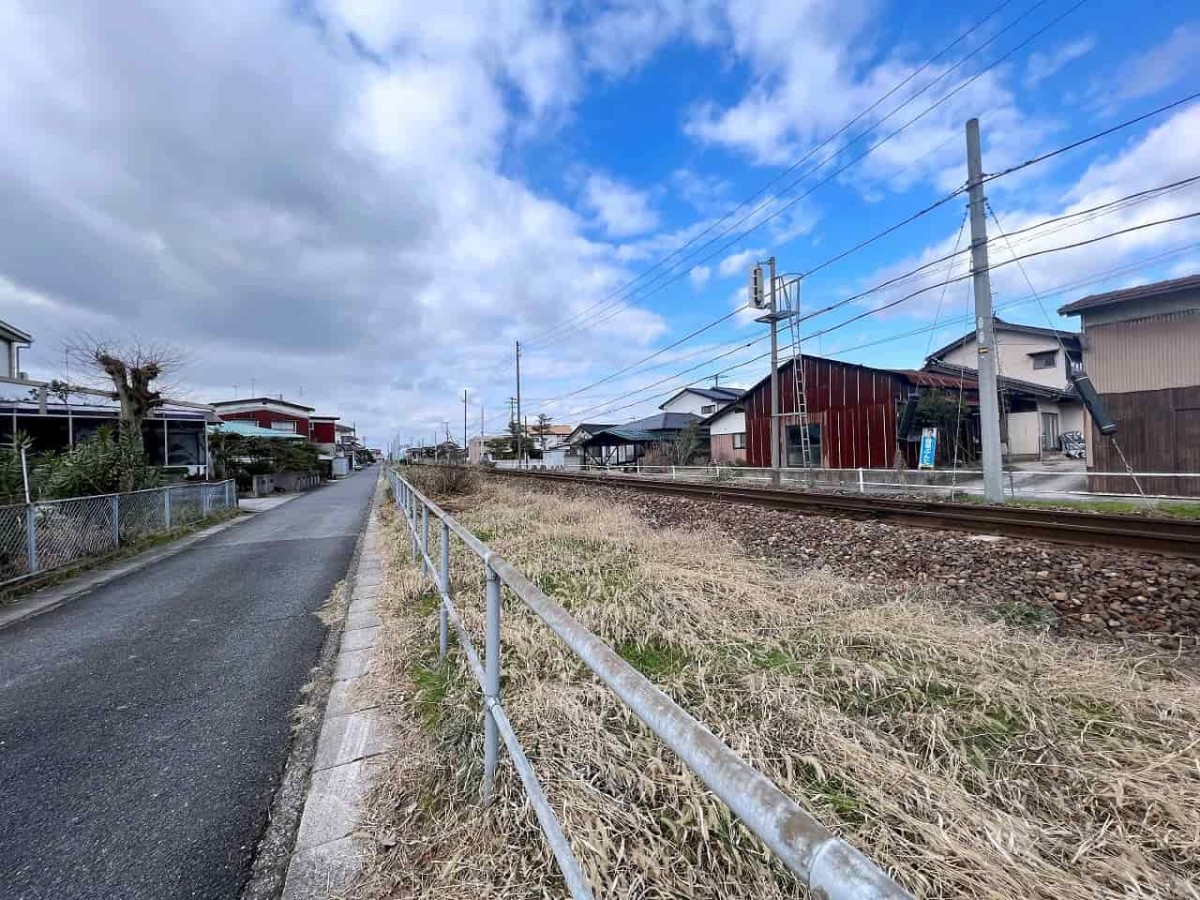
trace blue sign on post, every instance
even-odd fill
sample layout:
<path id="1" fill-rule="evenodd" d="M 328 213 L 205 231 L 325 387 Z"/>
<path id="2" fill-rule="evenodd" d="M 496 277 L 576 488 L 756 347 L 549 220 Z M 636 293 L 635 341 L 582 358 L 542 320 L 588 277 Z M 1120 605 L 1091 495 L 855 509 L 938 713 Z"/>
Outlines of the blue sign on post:
<path id="1" fill-rule="evenodd" d="M 927 427 L 922 430 L 922 434 L 920 446 L 919 469 L 931 469 L 935 467 L 937 435 L 937 428 Z"/>

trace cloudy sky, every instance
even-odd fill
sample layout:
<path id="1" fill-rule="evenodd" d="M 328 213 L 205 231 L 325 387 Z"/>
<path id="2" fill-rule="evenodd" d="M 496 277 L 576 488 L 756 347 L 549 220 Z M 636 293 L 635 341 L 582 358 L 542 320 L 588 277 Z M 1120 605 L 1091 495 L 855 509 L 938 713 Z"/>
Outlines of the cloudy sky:
<path id="1" fill-rule="evenodd" d="M 196 401 L 279 393 L 355 422 L 373 444 L 433 437 L 445 421 L 461 437 L 463 389 L 468 392 L 472 432 L 484 407 L 490 432 L 503 428 L 516 339 L 528 346 L 522 365 L 525 411 L 562 422 L 627 420 L 652 409 L 671 388 L 696 379 L 746 385 L 764 374 L 762 328 L 740 312 L 748 263 L 774 253 L 783 272 L 808 272 L 799 301 L 803 313 L 843 304 L 803 322 L 804 350 L 880 366 L 919 366 L 927 352 L 963 332 L 969 300 L 964 253 L 884 290 L 847 298 L 966 246 L 963 196 L 843 257 L 843 253 L 959 188 L 965 180 L 963 122 L 982 119 L 985 172 L 999 171 L 1200 91 L 1200 18 L 1191 2 L 1132 5 L 1114 0 L 985 0 L 957 4 L 858 0 L 438 0 L 120 0 L 0 0 L 0 317 L 35 335 L 24 365 L 33 377 L 63 377 L 62 343 L 80 332 L 169 342 L 187 353 L 186 394 Z M 1200 102 L 1191 102 L 988 184 L 990 204 L 1011 240 L 992 243 L 993 263 L 1200 210 L 1196 183 L 1035 228 L 1036 224 L 1200 174 Z M 1200 270 L 1200 220 L 1189 219 L 997 268 L 993 283 L 999 316 L 1044 325 L 1059 305 L 1090 292 Z"/>

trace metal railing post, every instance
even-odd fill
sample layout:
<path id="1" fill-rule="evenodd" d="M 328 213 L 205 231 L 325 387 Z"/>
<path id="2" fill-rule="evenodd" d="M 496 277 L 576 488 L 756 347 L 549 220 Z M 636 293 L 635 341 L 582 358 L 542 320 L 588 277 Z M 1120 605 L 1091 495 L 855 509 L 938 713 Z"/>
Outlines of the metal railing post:
<path id="1" fill-rule="evenodd" d="M 170 487 L 164 487 L 164 530 L 170 530 L 172 522 L 171 511 L 171 504 L 170 500 L 171 492 Z"/>
<path id="2" fill-rule="evenodd" d="M 486 564 L 486 627 L 484 705 L 484 770 L 482 794 L 485 804 L 492 799 L 494 777 L 498 759 L 498 732 L 491 708 L 491 703 L 499 701 L 500 669 L 500 651 L 501 583 L 499 577 L 490 565 Z"/>
<path id="3" fill-rule="evenodd" d="M 412 558 L 415 563 L 419 557 L 419 549 L 416 518 L 418 501 L 415 494 L 410 494 L 409 528 L 411 535 L 411 546 Z"/>
<path id="4" fill-rule="evenodd" d="M 439 662 L 445 661 L 448 651 L 448 642 L 449 620 L 447 605 L 444 598 L 449 596 L 451 587 L 450 572 L 450 529 L 448 524 L 443 520 L 441 530 L 441 588 L 444 596 L 439 602 Z"/>
<path id="5" fill-rule="evenodd" d="M 111 498 L 111 515 L 112 521 L 114 546 L 120 547 L 120 494 L 113 494 Z"/>
<path id="6" fill-rule="evenodd" d="M 427 559 L 429 548 L 429 535 L 428 508 L 422 503 L 421 510 L 421 527 L 422 531 L 421 544 L 421 567 L 423 576 L 427 573 L 428 569 Z"/>
<path id="7" fill-rule="evenodd" d="M 861 466 L 858 470 L 858 479 L 859 493 L 865 493 L 864 472 Z"/>
<path id="8" fill-rule="evenodd" d="M 33 504 L 26 504 L 27 564 L 29 574 L 35 574 L 39 571 L 36 508 Z"/>
<path id="9" fill-rule="evenodd" d="M 202 518 L 206 518 L 209 516 L 211 500 L 208 484 L 201 484 Z"/>

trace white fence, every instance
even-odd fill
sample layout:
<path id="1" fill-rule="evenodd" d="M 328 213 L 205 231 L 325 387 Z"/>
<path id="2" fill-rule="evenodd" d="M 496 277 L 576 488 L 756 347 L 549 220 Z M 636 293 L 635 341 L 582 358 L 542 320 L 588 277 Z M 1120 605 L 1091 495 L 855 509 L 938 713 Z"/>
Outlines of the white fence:
<path id="1" fill-rule="evenodd" d="M 203 520 L 216 511 L 236 508 L 237 502 L 235 482 L 229 480 L 215 483 L 187 483 L 134 492 L 45 501 L 0 507 L 0 586 L 59 568 L 89 557 L 107 554 L 136 539 Z"/>

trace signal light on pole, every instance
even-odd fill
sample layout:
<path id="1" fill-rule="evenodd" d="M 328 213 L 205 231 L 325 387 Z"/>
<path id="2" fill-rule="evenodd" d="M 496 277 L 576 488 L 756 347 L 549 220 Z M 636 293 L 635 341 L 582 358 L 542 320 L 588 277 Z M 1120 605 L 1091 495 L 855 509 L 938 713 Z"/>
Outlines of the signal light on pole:
<path id="1" fill-rule="evenodd" d="M 764 285 L 763 269 L 761 265 L 756 265 L 750 268 L 749 285 L 749 304 L 752 308 L 759 309 L 764 309 L 767 305 L 767 300 Z"/>

